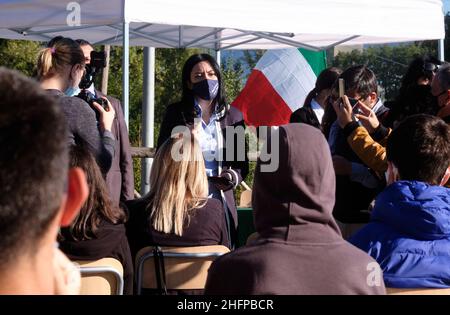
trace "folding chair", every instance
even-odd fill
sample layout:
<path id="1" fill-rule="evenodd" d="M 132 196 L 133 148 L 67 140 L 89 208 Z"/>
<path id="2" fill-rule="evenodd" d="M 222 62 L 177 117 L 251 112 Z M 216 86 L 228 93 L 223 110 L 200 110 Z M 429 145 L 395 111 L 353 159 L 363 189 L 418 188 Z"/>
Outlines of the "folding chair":
<path id="1" fill-rule="evenodd" d="M 388 295 L 450 295 L 450 288 L 397 288 L 388 288 L 387 286 L 386 290 Z"/>
<path id="2" fill-rule="evenodd" d="M 79 265 L 81 276 L 81 290 L 80 295 L 122 295 L 123 293 L 124 282 L 123 277 L 123 266 L 117 259 L 111 258 L 103 258 L 95 261 L 73 261 Z"/>
<path id="3" fill-rule="evenodd" d="M 155 255 L 155 247 L 152 246 L 141 249 L 136 256 L 135 272 L 136 276 L 137 295 L 141 295 L 143 289 L 184 290 L 191 290 L 204 289 L 206 282 L 209 267 L 215 258 L 229 252 L 228 248 L 222 245 L 211 245 L 209 246 L 181 247 L 166 247 L 160 248 L 159 255 Z M 159 258 L 154 256 L 160 256 Z"/>

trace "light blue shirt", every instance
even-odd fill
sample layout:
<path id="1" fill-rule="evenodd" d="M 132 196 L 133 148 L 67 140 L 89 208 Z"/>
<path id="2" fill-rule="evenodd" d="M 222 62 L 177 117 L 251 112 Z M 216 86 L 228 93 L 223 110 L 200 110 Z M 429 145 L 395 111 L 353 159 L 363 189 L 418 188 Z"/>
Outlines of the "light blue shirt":
<path id="1" fill-rule="evenodd" d="M 211 116 L 208 124 L 205 123 L 202 118 L 202 109 L 195 100 L 194 105 L 197 110 L 198 110 L 199 114 L 198 118 L 201 119 L 201 128 L 199 128 L 198 141 L 204 158 L 206 171 L 207 176 L 218 176 L 219 165 L 218 158 L 219 154 L 218 131 L 216 127 L 217 116 L 214 112 Z M 220 193 L 214 186 L 210 185 L 209 184 L 209 192 L 210 196 L 221 200 Z"/>

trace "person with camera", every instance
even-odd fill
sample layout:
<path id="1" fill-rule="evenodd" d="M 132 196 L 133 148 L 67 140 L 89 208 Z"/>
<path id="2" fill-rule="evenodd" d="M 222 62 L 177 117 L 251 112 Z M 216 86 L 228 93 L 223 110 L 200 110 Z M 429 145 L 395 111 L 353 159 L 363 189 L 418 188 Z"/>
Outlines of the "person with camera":
<path id="1" fill-rule="evenodd" d="M 86 92 L 91 94 L 93 98 L 106 97 L 114 109 L 116 116 L 114 119 L 111 130 L 116 140 L 115 149 L 116 153 L 112 161 L 112 165 L 106 176 L 107 185 L 113 202 L 117 204 L 134 198 L 134 181 L 133 164 L 130 149 L 130 145 L 128 131 L 125 121 L 121 104 L 119 100 L 113 97 L 104 94 L 95 88 L 94 83 L 88 82 L 86 85 Z M 90 72 L 88 76 L 92 75 L 92 81 L 98 71 L 105 66 L 106 61 L 104 53 L 95 52 L 93 47 L 87 40 L 77 39 L 76 42 L 79 43 L 85 57 L 86 69 Z M 93 58 L 90 57 L 92 53 Z"/>
<path id="2" fill-rule="evenodd" d="M 58 100 L 63 109 L 69 129 L 69 144 L 75 144 L 84 143 L 94 155 L 104 175 L 110 170 L 115 151 L 115 139 L 111 131 L 113 122 L 115 115 L 115 110 L 105 98 L 107 104 L 106 109 L 96 102 L 89 104 L 80 98 L 76 97 L 69 97 L 77 89 L 84 72 L 85 65 L 83 53 L 78 43 L 69 38 L 62 38 L 60 37 L 56 40 L 52 40 L 50 45 L 40 51 L 38 58 L 37 66 L 38 78 L 42 87 L 51 95 L 55 96 Z M 97 123 L 96 115 L 96 111 L 100 117 Z M 90 107 L 91 105 L 95 110 Z"/>

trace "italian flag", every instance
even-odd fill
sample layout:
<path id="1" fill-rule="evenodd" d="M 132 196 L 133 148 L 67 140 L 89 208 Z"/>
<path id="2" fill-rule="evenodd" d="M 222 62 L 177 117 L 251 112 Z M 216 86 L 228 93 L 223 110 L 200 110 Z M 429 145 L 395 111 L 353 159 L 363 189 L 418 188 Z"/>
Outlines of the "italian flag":
<path id="1" fill-rule="evenodd" d="M 303 106 L 304 101 L 309 92 L 314 88 L 317 75 L 326 67 L 326 57 L 325 52 L 313 52 L 302 49 L 294 49 L 272 50 L 268 50 L 258 62 L 249 77 L 244 88 L 232 104 L 242 112 L 246 124 L 250 126 L 277 126 L 289 123 L 290 116 L 294 111 Z"/>

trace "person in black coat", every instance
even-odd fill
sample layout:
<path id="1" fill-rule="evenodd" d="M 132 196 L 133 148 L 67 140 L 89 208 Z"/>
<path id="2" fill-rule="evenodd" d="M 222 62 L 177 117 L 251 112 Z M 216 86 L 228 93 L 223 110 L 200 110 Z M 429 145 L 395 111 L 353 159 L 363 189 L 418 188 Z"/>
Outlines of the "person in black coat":
<path id="1" fill-rule="evenodd" d="M 342 72 L 339 68 L 331 67 L 322 71 L 317 78 L 314 89 L 309 92 L 302 107 L 293 112 L 290 118 L 290 123 L 305 123 L 320 129 L 322 129 L 321 125 L 326 106 L 328 105 L 328 100 L 334 83 Z"/>
<path id="2" fill-rule="evenodd" d="M 68 228 L 62 228 L 59 236 L 60 248 L 71 260 L 96 260 L 108 257 L 114 258 L 120 261 L 123 267 L 124 277 L 124 294 L 130 295 L 133 294 L 133 265 L 125 228 L 126 214 L 122 209 L 112 203 L 108 194 L 106 184 L 98 167 L 92 155 L 83 146 L 72 146 L 70 153 L 70 167 L 80 167 L 86 175 L 89 188 L 89 195 L 87 200 L 81 209 L 79 214 Z"/>
<path id="3" fill-rule="evenodd" d="M 194 130 L 197 135 L 205 162 L 206 170 L 209 182 L 209 195 L 221 201 L 228 210 L 226 213 L 230 236 L 233 245 L 236 239 L 237 223 L 237 212 L 233 189 L 244 179 L 248 172 L 247 148 L 245 138 L 245 126 L 242 114 L 238 109 L 229 106 L 226 102 L 224 89 L 219 66 L 212 56 L 205 54 L 197 54 L 192 56 L 185 62 L 182 72 L 182 97 L 181 101 L 168 106 L 161 126 L 157 149 L 167 140 L 174 131 L 181 132 L 180 126 Z"/>

